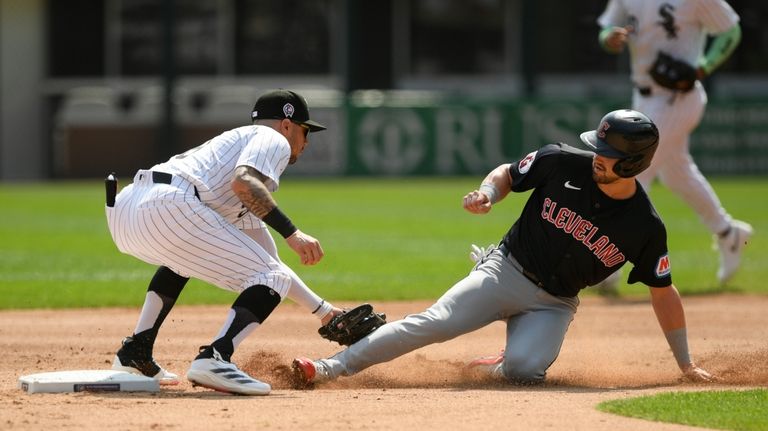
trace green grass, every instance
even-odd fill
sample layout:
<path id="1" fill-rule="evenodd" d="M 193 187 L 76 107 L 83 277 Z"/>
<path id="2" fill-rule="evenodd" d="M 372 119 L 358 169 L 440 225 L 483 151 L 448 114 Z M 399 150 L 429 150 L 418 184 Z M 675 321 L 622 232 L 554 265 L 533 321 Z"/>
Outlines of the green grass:
<path id="1" fill-rule="evenodd" d="M 480 178 L 418 178 L 398 179 L 368 178 L 308 179 L 287 177 L 276 197 L 281 207 L 303 231 L 319 239 L 327 256 L 315 267 L 302 267 L 294 254 L 276 234 L 282 258 L 320 295 L 337 300 L 435 299 L 470 270 L 469 244 L 485 245 L 497 242 L 517 217 L 527 195 L 512 194 L 488 215 L 478 217 L 461 210 L 461 197 L 478 184 Z M 107 230 L 103 207 L 103 186 L 100 181 L 0 185 L 0 308 L 78 307 L 140 305 L 155 268 L 117 251 Z M 726 291 L 768 293 L 768 268 L 760 259 L 768 250 L 764 233 L 768 231 L 768 179 L 762 178 L 716 179 L 712 183 L 726 207 L 736 217 L 751 222 L 757 232 L 746 253 L 742 269 L 727 289 L 716 286 L 717 253 L 711 249 L 711 238 L 694 213 L 663 187 L 655 187 L 652 195 L 658 210 L 667 224 L 675 284 L 685 295 Z M 180 299 L 180 303 L 230 303 L 234 294 L 192 280 Z M 630 295 L 647 295 L 644 285 L 622 286 L 623 293 Z"/>
<path id="2" fill-rule="evenodd" d="M 333 300 L 366 300 L 435 299 L 470 270 L 469 245 L 496 243 L 518 216 L 528 194 L 512 194 L 485 216 L 472 216 L 461 209 L 461 196 L 476 186 L 481 178 L 337 179 L 286 178 L 282 181 L 282 190 L 275 195 L 281 207 L 303 231 L 320 239 L 327 256 L 314 267 L 302 267 L 293 253 L 276 234 L 282 258 L 319 294 Z M 0 309 L 119 306 L 140 306 L 155 268 L 117 251 L 108 233 L 103 208 L 103 187 L 100 181 L 0 185 Z M 768 198 L 768 178 L 713 179 L 712 183 L 726 207 L 736 217 L 751 222 L 757 233 L 748 247 L 741 271 L 726 289 L 716 286 L 717 253 L 711 249 L 712 239 L 695 214 L 664 187 L 655 187 L 651 196 L 668 229 L 674 280 L 684 295 L 724 292 L 768 293 L 768 267 L 760 260 L 768 251 Z M 664 394 L 653 397 L 602 403 L 599 409 L 629 416 L 715 428 L 742 430 L 768 430 L 766 390 L 753 391 Z M 193 279 L 179 300 L 181 304 L 231 303 L 235 295 Z M 624 295 L 647 295 L 646 288 L 640 285 L 622 286 Z"/>
<path id="3" fill-rule="evenodd" d="M 644 397 L 603 402 L 597 406 L 598 410 L 615 414 L 654 421 L 674 423 L 716 429 L 746 431 L 768 430 L 768 389 L 756 389 L 755 390 L 729 391 L 679 392 L 665 393 Z"/>

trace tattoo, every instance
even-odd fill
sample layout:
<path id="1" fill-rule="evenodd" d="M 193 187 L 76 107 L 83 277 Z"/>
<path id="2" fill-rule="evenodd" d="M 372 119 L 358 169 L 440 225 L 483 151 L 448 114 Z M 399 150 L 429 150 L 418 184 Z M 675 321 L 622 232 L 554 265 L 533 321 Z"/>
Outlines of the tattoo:
<path id="1" fill-rule="evenodd" d="M 240 166 L 235 169 L 234 181 L 246 186 L 235 188 L 235 192 L 246 209 L 261 219 L 278 205 L 265 185 L 267 177 L 252 167 L 248 166 Z"/>

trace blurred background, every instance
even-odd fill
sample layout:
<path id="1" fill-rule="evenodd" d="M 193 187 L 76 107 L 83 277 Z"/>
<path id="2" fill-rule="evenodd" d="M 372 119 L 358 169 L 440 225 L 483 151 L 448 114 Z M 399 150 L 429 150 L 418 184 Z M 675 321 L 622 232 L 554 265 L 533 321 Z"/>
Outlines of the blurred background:
<path id="1" fill-rule="evenodd" d="M 176 0 L 0 0 L 0 181 L 20 181 L 102 177 L 111 170 L 124 177 L 202 143 L 226 129 L 250 123 L 250 109 L 260 94 L 275 87 L 296 89 L 307 98 L 313 118 L 330 126 L 328 131 L 310 136 L 311 145 L 301 162 L 289 168 L 286 175 L 386 175 L 390 176 L 483 174 L 499 164 L 546 143 L 562 141 L 578 146 L 578 132 L 594 128 L 605 111 L 630 105 L 630 86 L 627 53 L 613 57 L 598 47 L 596 20 L 607 0 Z M 692 147 L 700 168 L 708 175 L 768 174 L 768 26 L 768 3 L 764 0 L 729 0 L 741 19 L 743 40 L 733 55 L 706 83 L 711 100 L 705 118 L 693 138 Z"/>

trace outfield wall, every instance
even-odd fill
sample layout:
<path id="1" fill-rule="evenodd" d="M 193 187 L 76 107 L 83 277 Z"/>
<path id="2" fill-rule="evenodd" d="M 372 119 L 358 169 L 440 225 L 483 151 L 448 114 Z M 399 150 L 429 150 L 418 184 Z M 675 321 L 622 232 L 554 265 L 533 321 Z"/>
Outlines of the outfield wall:
<path id="1" fill-rule="evenodd" d="M 526 100 L 454 98 L 431 92 L 396 92 L 364 91 L 349 97 L 308 96 L 313 118 L 329 126 L 328 131 L 310 135 L 311 144 L 300 162 L 290 168 L 287 175 L 383 175 L 387 176 L 483 174 L 499 164 L 519 157 L 542 145 L 559 141 L 580 147 L 579 132 L 595 128 L 604 113 L 625 106 L 625 100 Z M 157 136 L 155 120 L 149 115 L 143 120 L 122 112 L 108 113 L 101 107 L 84 115 L 66 111 L 66 104 L 56 124 L 53 157 L 54 175 L 61 178 L 96 177 L 113 169 L 124 176 L 131 175 L 136 168 L 151 166 L 156 160 L 153 143 Z M 691 144 L 692 152 L 701 170 L 706 174 L 751 175 L 768 173 L 768 101 L 715 101 L 710 103 L 702 123 L 693 136 Z M 248 112 L 250 108 L 244 104 L 224 116 L 220 107 L 199 110 L 179 109 L 178 153 L 198 145 L 221 131 L 244 124 L 241 111 Z"/>
<path id="2" fill-rule="evenodd" d="M 352 100 L 347 109 L 347 135 L 350 145 L 346 145 L 348 160 L 344 173 L 360 175 L 373 174 L 396 175 L 445 175 L 485 173 L 503 161 L 513 159 L 547 143 L 562 142 L 581 147 L 578 135 L 585 130 L 594 129 L 602 116 L 610 110 L 625 107 L 622 101 L 610 100 L 594 101 L 572 100 L 500 101 L 487 100 L 478 101 L 453 99 L 422 103 L 368 103 Z M 692 153 L 702 171 L 711 174 L 768 174 L 768 102 L 711 102 L 700 126 L 693 135 L 691 145 Z"/>

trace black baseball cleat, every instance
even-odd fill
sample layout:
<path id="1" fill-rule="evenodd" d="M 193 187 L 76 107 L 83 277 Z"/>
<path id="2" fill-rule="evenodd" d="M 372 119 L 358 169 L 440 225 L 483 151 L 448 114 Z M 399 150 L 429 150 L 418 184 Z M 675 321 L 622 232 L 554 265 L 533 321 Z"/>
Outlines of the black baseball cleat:
<path id="1" fill-rule="evenodd" d="M 143 375 L 158 380 L 159 384 L 164 385 L 175 385 L 180 382 L 177 375 L 166 370 L 159 366 L 152 357 L 151 348 L 130 336 L 124 339 L 121 347 L 116 354 L 112 365 L 112 369 L 118 371 L 124 371 L 134 374 Z"/>

